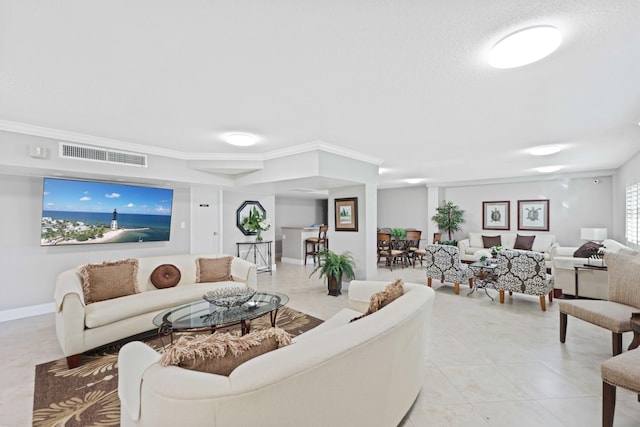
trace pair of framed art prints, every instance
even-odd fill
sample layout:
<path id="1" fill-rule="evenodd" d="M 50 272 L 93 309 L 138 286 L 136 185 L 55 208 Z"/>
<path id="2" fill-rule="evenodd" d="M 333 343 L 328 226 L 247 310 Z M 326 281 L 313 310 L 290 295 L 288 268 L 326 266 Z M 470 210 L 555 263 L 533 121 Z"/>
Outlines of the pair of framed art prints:
<path id="1" fill-rule="evenodd" d="M 549 199 L 542 199 L 540 200 L 518 200 L 518 230 L 543 231 L 549 231 Z M 510 230 L 510 201 L 487 201 L 483 203 L 483 229 L 492 230 Z"/>

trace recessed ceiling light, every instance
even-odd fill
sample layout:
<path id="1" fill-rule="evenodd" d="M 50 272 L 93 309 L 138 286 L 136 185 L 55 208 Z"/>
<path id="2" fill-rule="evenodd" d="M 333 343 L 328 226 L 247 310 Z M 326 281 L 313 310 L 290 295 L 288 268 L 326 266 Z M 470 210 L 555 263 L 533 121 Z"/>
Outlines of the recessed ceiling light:
<path id="1" fill-rule="evenodd" d="M 528 150 L 529 154 L 538 156 L 542 156 L 554 154 L 560 151 L 561 151 L 562 147 L 559 145 L 542 145 L 544 146 L 540 146 L 534 147 Z"/>
<path id="2" fill-rule="evenodd" d="M 547 166 L 539 167 L 535 168 L 535 170 L 541 173 L 550 173 L 555 172 L 563 168 L 563 166 L 558 165 L 554 165 L 552 166 Z"/>
<path id="3" fill-rule="evenodd" d="M 534 26 L 517 31 L 501 39 L 492 49 L 489 56 L 489 61 L 490 65 L 496 68 L 515 68 L 535 62 L 549 55 L 558 48 L 562 40 L 562 36 L 560 32 L 557 28 L 550 26 Z"/>
<path id="4" fill-rule="evenodd" d="M 250 134 L 242 133 L 232 133 L 225 135 L 224 139 L 228 143 L 232 145 L 239 146 L 250 146 L 255 144 L 257 140 L 256 136 Z"/>
<path id="5" fill-rule="evenodd" d="M 379 167 L 379 174 L 384 174 L 390 172 L 390 169 L 388 168 Z"/>
<path id="6" fill-rule="evenodd" d="M 406 182 L 410 184 L 417 184 L 421 182 L 423 180 L 419 178 L 414 178 L 412 179 L 405 179 L 405 183 Z"/>

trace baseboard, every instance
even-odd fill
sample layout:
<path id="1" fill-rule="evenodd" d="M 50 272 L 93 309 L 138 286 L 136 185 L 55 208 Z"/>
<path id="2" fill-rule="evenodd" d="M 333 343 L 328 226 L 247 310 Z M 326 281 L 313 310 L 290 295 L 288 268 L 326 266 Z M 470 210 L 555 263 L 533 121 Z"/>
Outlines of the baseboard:
<path id="1" fill-rule="evenodd" d="M 299 259 L 290 258 L 282 257 L 281 259 L 281 263 L 285 263 L 299 265 L 304 265 L 304 261 Z"/>
<path id="2" fill-rule="evenodd" d="M 13 309 L 8 310 L 0 311 L 0 323 L 3 322 L 25 318 L 44 314 L 53 313 L 55 312 L 55 302 L 49 303 Z"/>

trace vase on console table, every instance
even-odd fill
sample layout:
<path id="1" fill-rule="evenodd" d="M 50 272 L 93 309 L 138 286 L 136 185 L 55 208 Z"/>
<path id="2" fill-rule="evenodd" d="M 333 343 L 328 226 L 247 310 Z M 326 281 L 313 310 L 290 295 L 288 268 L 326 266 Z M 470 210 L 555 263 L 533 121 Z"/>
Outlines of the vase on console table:
<path id="1" fill-rule="evenodd" d="M 257 242 L 262 242 L 263 238 L 262 237 L 262 230 L 257 230 L 256 241 Z"/>

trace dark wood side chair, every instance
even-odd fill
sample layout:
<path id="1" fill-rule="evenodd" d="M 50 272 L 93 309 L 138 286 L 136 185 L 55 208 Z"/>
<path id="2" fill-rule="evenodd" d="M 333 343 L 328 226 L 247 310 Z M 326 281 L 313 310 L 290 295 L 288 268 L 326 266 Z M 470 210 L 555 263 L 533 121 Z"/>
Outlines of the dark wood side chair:
<path id="1" fill-rule="evenodd" d="M 305 241 L 305 265 L 306 265 L 308 256 L 313 256 L 314 264 L 316 263 L 316 259 L 321 252 L 329 248 L 328 241 L 326 234 L 328 230 L 328 225 L 321 225 L 319 228 L 318 237 L 307 238 Z"/>
<path id="2" fill-rule="evenodd" d="M 402 250 L 395 249 L 392 240 L 390 233 L 378 232 L 377 235 L 377 261 L 379 265 L 381 259 L 383 258 L 387 267 L 392 270 L 393 265 L 399 258 L 401 261 L 404 253 Z"/>

